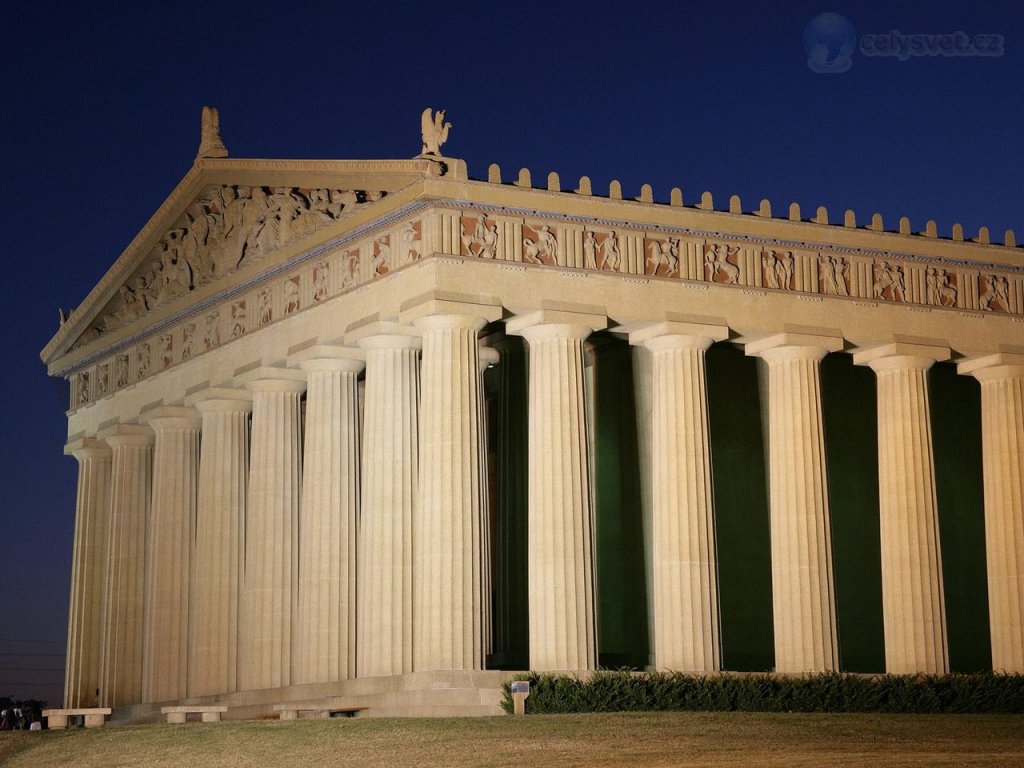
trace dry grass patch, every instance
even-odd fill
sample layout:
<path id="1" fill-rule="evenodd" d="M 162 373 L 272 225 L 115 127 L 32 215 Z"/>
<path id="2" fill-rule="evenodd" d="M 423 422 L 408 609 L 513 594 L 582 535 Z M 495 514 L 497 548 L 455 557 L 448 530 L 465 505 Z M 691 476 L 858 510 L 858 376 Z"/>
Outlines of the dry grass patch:
<path id="1" fill-rule="evenodd" d="M 1024 720 L 1021 716 L 724 713 L 638 713 L 529 716 L 525 718 L 433 719 L 344 719 L 116 727 L 37 734 L 11 733 L 0 736 L 0 763 L 11 768 L 45 768 L 50 765 L 89 768 L 197 766 L 204 768 L 296 768 L 336 766 L 398 767 L 410 765 L 475 766 L 744 766 L 843 766 L 888 764 L 906 766 L 1024 766 Z"/>

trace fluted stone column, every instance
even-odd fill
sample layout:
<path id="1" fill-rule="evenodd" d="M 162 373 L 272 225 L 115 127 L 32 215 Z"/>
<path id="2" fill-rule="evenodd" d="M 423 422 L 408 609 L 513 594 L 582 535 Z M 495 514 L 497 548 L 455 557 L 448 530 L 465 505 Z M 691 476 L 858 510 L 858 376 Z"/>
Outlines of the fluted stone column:
<path id="1" fill-rule="evenodd" d="M 768 436 L 773 602 L 776 672 L 818 672 L 839 670 L 834 580 L 819 371 L 820 360 L 829 352 L 842 350 L 844 342 L 839 338 L 782 333 L 746 345 L 746 354 L 762 357 L 768 367 Z"/>
<path id="2" fill-rule="evenodd" d="M 1024 673 L 1024 356 L 999 353 L 960 363 L 958 372 L 972 375 L 979 380 L 981 387 L 982 429 L 986 546 L 990 622 L 993 670 L 1011 673 Z"/>
<path id="3" fill-rule="evenodd" d="M 583 340 L 592 332 L 607 325 L 604 316 L 544 310 L 518 317 L 507 323 L 507 332 L 523 336 L 529 344 L 529 524 L 528 539 L 530 620 L 530 668 L 537 670 L 585 670 L 594 668 L 597 663 L 593 523 L 583 380 Z"/>
<path id="4" fill-rule="evenodd" d="M 299 572 L 297 622 L 297 646 L 293 657 L 294 683 L 321 683 L 351 678 L 356 676 L 356 602 L 357 532 L 359 513 L 359 422 L 357 376 L 364 366 L 361 351 L 342 347 L 316 346 L 288 359 L 290 364 L 298 364 L 308 374 L 301 505 L 299 515 Z"/>
<path id="5" fill-rule="evenodd" d="M 304 372 L 282 368 L 257 368 L 236 379 L 236 383 L 246 385 L 253 395 L 250 465 L 245 525 L 245 556 L 243 565 L 239 663 L 239 690 L 247 690 L 282 687 L 290 684 L 295 625 L 293 613 L 297 605 L 298 571 L 298 517 L 301 475 L 301 428 L 300 398 L 306 387 Z"/>
<path id="6" fill-rule="evenodd" d="M 249 459 L 249 416 L 252 406 L 250 393 L 240 389 L 214 388 L 203 390 L 190 400 L 201 414 L 202 429 L 195 539 L 191 568 L 188 676 L 188 696 L 205 696 L 232 692 L 238 689 L 238 658 L 241 573 L 244 549 L 244 521 Z"/>
<path id="7" fill-rule="evenodd" d="M 187 697 L 190 569 L 197 499 L 200 418 L 193 408 L 161 407 L 154 412 L 145 414 L 143 420 L 155 433 L 152 506 L 146 539 L 145 602 L 142 697 L 144 702 L 157 702 Z"/>
<path id="8" fill-rule="evenodd" d="M 491 544 L 493 534 L 488 453 L 488 421 L 486 391 L 484 377 L 486 370 L 500 361 L 500 355 L 496 349 L 489 347 L 480 347 L 478 351 L 478 385 L 480 433 L 479 443 L 480 469 L 480 488 L 482 531 L 481 539 L 482 561 L 482 577 L 481 588 L 483 613 L 484 653 L 484 666 L 494 649 L 494 621 L 492 601 L 493 577 L 493 568 Z"/>
<path id="9" fill-rule="evenodd" d="M 728 337 L 728 328 L 669 322 L 656 324 L 630 334 L 630 344 L 640 344 L 650 351 L 651 372 L 649 377 L 651 413 L 652 464 L 651 535 L 647 539 L 651 564 L 651 608 L 653 628 L 653 663 L 656 668 L 693 672 L 706 672 L 720 670 L 721 659 L 717 580 L 704 358 L 705 350 L 714 342 Z"/>
<path id="10" fill-rule="evenodd" d="M 877 373 L 881 550 L 886 671 L 890 673 L 947 673 L 949 668 L 933 456 L 926 371 L 937 361 L 950 358 L 948 348 L 898 343 L 860 351 L 854 355 L 855 363 L 868 365 Z"/>
<path id="11" fill-rule="evenodd" d="M 419 419 L 419 471 L 413 531 L 413 670 L 482 670 L 484 662 L 484 531 L 481 470 L 480 361 L 477 336 L 488 320 L 500 316 L 499 307 L 445 305 L 439 309 L 432 302 L 403 314 L 403 319 L 411 319 L 422 333 L 421 400 Z"/>
<path id="12" fill-rule="evenodd" d="M 84 439 L 68 445 L 65 451 L 76 458 L 79 468 L 69 613 L 64 700 L 65 708 L 97 707 L 97 691 L 100 685 L 101 650 L 105 568 L 107 558 L 109 498 L 111 471 L 111 450 L 106 443 L 92 439 Z"/>
<path id="13" fill-rule="evenodd" d="M 412 329 L 388 328 L 384 332 L 368 334 L 357 340 L 366 355 L 361 515 L 358 541 L 357 675 L 361 677 L 401 674 L 413 671 L 413 568 L 412 531 L 418 467 L 419 339 Z"/>
<path id="14" fill-rule="evenodd" d="M 143 621 L 145 560 L 145 534 L 151 499 L 153 432 L 149 427 L 137 425 L 120 425 L 106 440 L 112 451 L 108 549 L 108 562 L 106 570 L 101 683 L 101 706 L 116 707 L 138 703 L 142 701 Z"/>

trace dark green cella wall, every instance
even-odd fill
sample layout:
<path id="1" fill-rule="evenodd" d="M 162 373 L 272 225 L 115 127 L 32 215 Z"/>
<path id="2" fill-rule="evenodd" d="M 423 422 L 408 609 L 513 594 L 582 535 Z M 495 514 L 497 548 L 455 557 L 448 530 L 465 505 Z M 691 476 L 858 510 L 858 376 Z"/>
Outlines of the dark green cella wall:
<path id="1" fill-rule="evenodd" d="M 594 446 L 592 486 L 594 490 L 596 573 L 599 665 L 611 668 L 629 667 L 643 669 L 648 663 L 648 632 L 644 542 L 639 453 L 633 381 L 632 350 L 628 342 L 606 333 L 592 335 L 594 417 L 593 422 Z"/>
<path id="2" fill-rule="evenodd" d="M 742 350 L 726 344 L 715 344 L 706 352 L 706 374 L 716 540 L 719 571 L 719 596 L 723 668 L 738 671 L 764 671 L 774 667 L 769 518 L 756 359 L 745 356 Z"/>
<path id="3" fill-rule="evenodd" d="M 950 664 L 951 671 L 969 673 L 991 669 L 991 655 L 985 551 L 980 398 L 980 384 L 972 377 L 958 375 L 954 363 L 939 363 L 928 372 L 928 384 L 939 516 L 940 538 Z"/>
<path id="4" fill-rule="evenodd" d="M 714 344 L 706 354 L 706 370 L 719 589 L 723 669 L 739 671 L 770 670 L 774 665 L 768 492 L 757 361 L 730 344 Z M 643 667 L 648 663 L 649 646 L 638 441 L 631 348 L 622 339 L 603 333 L 592 336 L 593 472 L 599 663 L 605 667 Z M 878 497 L 876 388 L 873 372 L 840 353 L 828 355 L 821 363 L 821 388 L 841 670 L 855 672 L 884 672 Z M 953 365 L 937 365 L 928 373 L 950 655 L 952 671 L 971 672 L 990 668 L 982 493 L 979 386 L 973 379 L 957 375 Z M 526 545 L 527 487 L 527 350 L 521 339 L 510 337 L 498 343 L 503 362 L 488 373 L 492 412 L 488 440 L 497 471 L 492 556 L 493 668 L 522 669 L 528 668 L 528 622 Z"/>

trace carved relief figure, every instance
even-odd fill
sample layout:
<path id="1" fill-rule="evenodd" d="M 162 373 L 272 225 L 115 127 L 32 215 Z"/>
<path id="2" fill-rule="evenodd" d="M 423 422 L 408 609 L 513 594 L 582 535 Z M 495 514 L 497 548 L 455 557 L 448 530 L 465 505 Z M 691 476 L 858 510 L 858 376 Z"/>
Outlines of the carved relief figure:
<path id="1" fill-rule="evenodd" d="M 780 257 L 778 252 L 773 251 L 763 251 L 761 255 L 762 271 L 762 285 L 767 288 L 774 289 L 778 289 L 782 287 L 780 268 Z"/>
<path id="2" fill-rule="evenodd" d="M 311 189 L 305 192 L 305 200 L 300 192 L 291 193 L 294 201 L 289 209 L 293 215 L 290 224 L 290 232 L 293 237 L 301 237 L 311 234 L 331 222 L 332 218 L 327 211 L 328 200 L 326 190 Z"/>
<path id="3" fill-rule="evenodd" d="M 528 231 L 532 233 L 533 237 L 524 237 L 523 244 L 523 252 L 524 260 L 531 263 L 551 265 L 558 265 L 558 244 L 556 236 L 550 231 L 550 225 L 543 224 L 538 226 L 524 227 L 524 233 Z"/>
<path id="4" fill-rule="evenodd" d="M 584 266 L 588 269 L 597 269 L 597 253 L 598 245 L 594 233 L 588 230 L 585 234 L 583 243 L 584 259 Z"/>
<path id="5" fill-rule="evenodd" d="M 938 306 L 955 306 L 957 301 L 957 288 L 950 276 L 945 269 L 931 267 L 926 270 L 926 303 Z"/>
<path id="6" fill-rule="evenodd" d="M 258 293 L 257 316 L 257 325 L 261 326 L 271 322 L 273 313 L 272 306 L 272 292 L 270 288 L 264 288 Z"/>
<path id="7" fill-rule="evenodd" d="M 127 387 L 129 375 L 129 358 L 127 354 L 120 354 L 115 359 L 115 387 L 120 388 Z"/>
<path id="8" fill-rule="evenodd" d="M 182 361 L 190 359 L 193 353 L 195 332 L 195 323 L 187 323 L 183 329 L 183 341 L 181 351 L 181 357 Z"/>
<path id="9" fill-rule="evenodd" d="M 385 235 L 376 239 L 373 246 L 374 252 L 371 264 L 371 268 L 374 274 L 380 276 L 387 274 L 391 268 L 390 261 L 391 253 L 391 249 L 389 241 L 389 236 Z"/>
<path id="10" fill-rule="evenodd" d="M 345 271 L 342 276 L 342 288 L 346 287 L 357 281 L 360 262 L 360 251 L 357 249 L 344 254 L 343 261 Z"/>
<path id="11" fill-rule="evenodd" d="M 299 276 L 295 276 L 285 281 L 284 288 L 285 315 L 289 315 L 297 311 L 300 306 L 300 280 Z"/>
<path id="12" fill-rule="evenodd" d="M 431 108 L 426 108 L 421 115 L 422 154 L 440 155 L 440 146 L 447 141 L 449 132 L 452 126 L 450 122 L 445 122 L 446 111 L 442 109 L 433 114 Z"/>
<path id="13" fill-rule="evenodd" d="M 208 351 L 220 345 L 220 333 L 219 312 L 215 312 L 207 316 L 206 321 L 204 344 L 205 350 Z"/>
<path id="14" fill-rule="evenodd" d="M 418 259 L 421 255 L 414 246 L 420 239 L 419 222 L 406 222 L 403 226 L 399 233 L 400 243 L 400 253 L 412 260 Z"/>
<path id="15" fill-rule="evenodd" d="M 96 366 L 95 397 L 98 399 L 104 396 L 108 391 L 108 364 L 104 363 Z"/>
<path id="16" fill-rule="evenodd" d="M 820 292 L 831 295 L 848 296 L 848 265 L 845 259 L 826 254 L 820 253 L 818 257 L 819 265 L 819 276 Z"/>
<path id="17" fill-rule="evenodd" d="M 90 374 L 87 372 L 83 372 L 79 375 L 78 398 L 78 404 L 81 405 L 87 403 L 91 399 L 90 382 Z"/>
<path id="18" fill-rule="evenodd" d="M 669 238 L 664 241 L 655 239 L 649 241 L 650 261 L 647 274 L 670 276 L 678 274 L 680 242 L 678 238 Z"/>
<path id="19" fill-rule="evenodd" d="M 905 281 L 903 269 L 900 265 L 892 265 L 887 262 L 875 262 L 874 267 L 874 278 L 873 291 L 874 297 L 892 301 L 905 302 Z"/>
<path id="20" fill-rule="evenodd" d="M 140 381 L 148 376 L 150 368 L 150 346 L 147 342 L 139 345 L 136 351 L 136 366 L 137 376 Z"/>
<path id="21" fill-rule="evenodd" d="M 180 241 L 183 230 L 175 230 L 168 234 L 170 239 L 165 243 L 165 250 L 161 253 L 159 274 L 160 288 L 156 297 L 157 303 L 162 304 L 187 292 L 192 289 L 192 271 L 190 266 L 180 254 Z"/>
<path id="22" fill-rule="evenodd" d="M 737 266 L 728 259 L 735 256 L 739 250 L 738 245 L 731 248 L 722 242 L 715 244 L 706 244 L 705 249 L 705 263 L 707 280 L 729 284 L 738 284 L 739 270 Z"/>
<path id="23" fill-rule="evenodd" d="M 161 358 L 161 367 L 165 369 L 169 368 L 173 362 L 173 336 L 170 334 L 162 334 L 158 340 Z"/>
<path id="24" fill-rule="evenodd" d="M 1010 307 L 1008 279 L 1004 276 L 998 275 L 982 275 L 980 282 L 981 289 L 979 297 L 979 306 L 982 310 L 1008 312 Z"/>
<path id="25" fill-rule="evenodd" d="M 240 300 L 233 303 L 231 309 L 231 321 L 232 325 L 231 336 L 233 338 L 238 337 L 244 334 L 246 330 L 246 300 Z"/>
<path id="26" fill-rule="evenodd" d="M 598 260 L 599 269 L 614 271 L 619 271 L 621 264 L 621 256 L 617 242 L 617 236 L 615 232 L 610 232 L 600 243 L 599 247 Z"/>
<path id="27" fill-rule="evenodd" d="M 463 234 L 463 246 L 467 255 L 474 256 L 481 258 L 492 259 L 496 258 L 497 228 L 497 224 L 493 222 L 489 228 L 485 217 L 481 215 L 476 218 L 471 232 Z"/>
<path id="28" fill-rule="evenodd" d="M 315 265 L 313 272 L 313 301 L 319 302 L 327 298 L 328 290 L 329 262 L 323 261 Z"/>

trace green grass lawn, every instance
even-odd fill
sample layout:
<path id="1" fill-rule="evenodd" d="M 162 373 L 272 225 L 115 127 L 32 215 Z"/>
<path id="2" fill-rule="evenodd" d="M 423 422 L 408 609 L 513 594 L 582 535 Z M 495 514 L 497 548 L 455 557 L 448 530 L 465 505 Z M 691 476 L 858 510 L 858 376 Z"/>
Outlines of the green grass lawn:
<path id="1" fill-rule="evenodd" d="M 85 768 L 196 766 L 203 768 L 324 768 L 328 766 L 555 766 L 844 766 L 867 765 L 928 766 L 1024 766 L 1024 717 L 983 715 L 780 714 L 727 712 L 723 713 L 638 713 L 559 715 L 465 719 L 353 719 L 228 722 L 217 724 L 127 726 L 39 733 L 17 732 L 0 734 L 0 765 L 16 768 L 74 767 Z"/>

